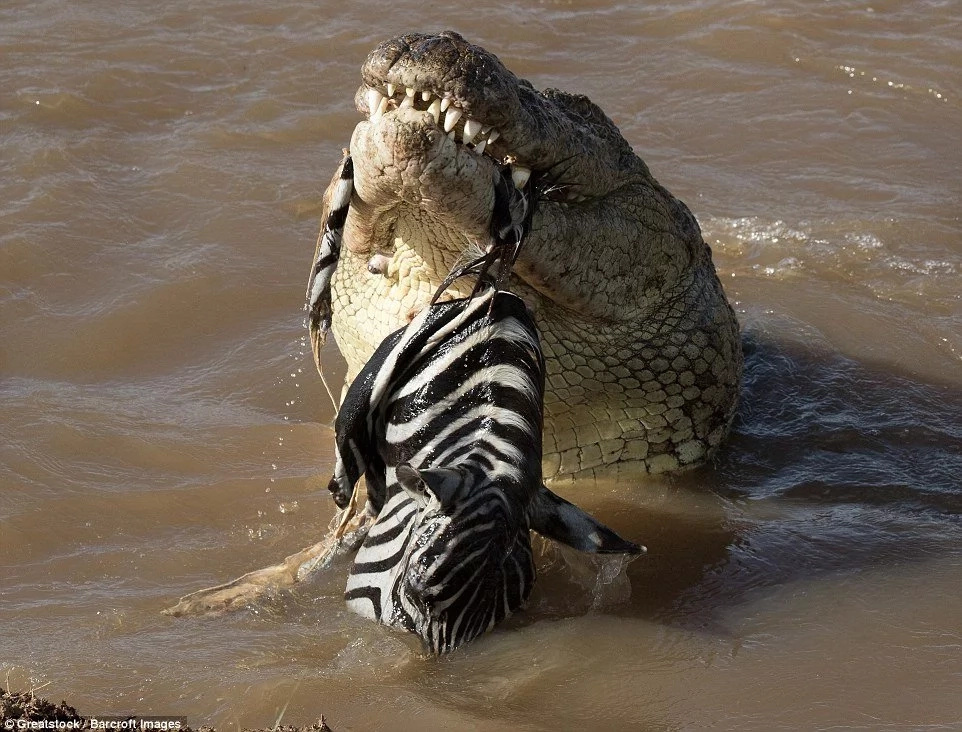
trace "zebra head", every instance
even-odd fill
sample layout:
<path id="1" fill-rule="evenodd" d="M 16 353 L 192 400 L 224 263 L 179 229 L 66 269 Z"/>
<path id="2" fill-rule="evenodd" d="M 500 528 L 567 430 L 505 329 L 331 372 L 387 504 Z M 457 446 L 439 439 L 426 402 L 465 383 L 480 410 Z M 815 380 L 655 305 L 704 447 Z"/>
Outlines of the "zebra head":
<path id="1" fill-rule="evenodd" d="M 485 633 L 524 604 L 535 582 L 535 572 L 529 529 L 585 552 L 638 554 L 646 549 L 621 537 L 577 507 L 540 485 L 525 514 L 520 514 L 503 490 L 472 466 L 420 469 L 402 463 L 394 470 L 400 490 L 387 501 L 356 558 L 344 595 L 350 608 L 365 617 L 417 634 L 434 654 L 444 654 Z"/>
<path id="2" fill-rule="evenodd" d="M 358 552 L 345 595 L 350 608 L 361 614 L 417 634 L 434 654 L 446 653 L 484 633 L 521 606 L 531 591 L 535 576 L 527 516 L 517 510 L 501 489 L 471 467 L 416 469 L 404 463 L 394 470 L 401 490 L 386 503 L 364 546 Z"/>

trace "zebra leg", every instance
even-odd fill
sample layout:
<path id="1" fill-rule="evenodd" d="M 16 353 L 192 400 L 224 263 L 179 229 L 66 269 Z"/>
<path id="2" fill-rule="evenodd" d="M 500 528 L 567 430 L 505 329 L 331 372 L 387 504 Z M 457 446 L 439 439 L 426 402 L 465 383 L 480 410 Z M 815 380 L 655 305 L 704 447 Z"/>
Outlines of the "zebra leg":
<path id="1" fill-rule="evenodd" d="M 357 478 L 350 482 L 345 464 L 338 453 L 337 467 L 330 488 L 341 511 L 335 515 L 334 524 L 323 540 L 287 557 L 278 564 L 248 573 L 233 581 L 194 592 L 184 596 L 173 606 L 164 610 L 164 614 L 175 616 L 220 614 L 248 606 L 264 595 L 290 587 L 331 565 L 335 558 L 357 550 L 366 536 L 374 518 L 369 511 L 357 511 Z M 337 499 L 343 494 L 343 502 Z"/>
<path id="2" fill-rule="evenodd" d="M 332 321 L 331 283 L 339 260 L 342 235 L 353 192 L 353 164 L 349 151 L 345 151 L 343 161 L 324 196 L 325 212 L 324 220 L 318 239 L 307 290 L 308 324 L 313 353 L 319 369 L 320 347 L 325 343 Z"/>
<path id="3" fill-rule="evenodd" d="M 278 564 L 248 573 L 231 582 L 200 590 L 181 597 L 175 605 L 162 611 L 166 615 L 177 617 L 192 615 L 216 615 L 247 607 L 264 596 L 290 587 L 309 578 L 313 573 L 329 566 L 336 557 L 352 552 L 359 547 L 372 523 L 366 513 L 362 511 L 353 523 L 348 523 L 340 535 L 332 530 L 323 540 L 287 557 Z"/>
<path id="4" fill-rule="evenodd" d="M 576 506 L 565 500 L 542 485 L 529 508 L 529 520 L 531 529 L 544 536 L 584 552 L 593 553 L 612 553 L 638 554 L 646 552 L 646 548 L 626 540 Z"/>

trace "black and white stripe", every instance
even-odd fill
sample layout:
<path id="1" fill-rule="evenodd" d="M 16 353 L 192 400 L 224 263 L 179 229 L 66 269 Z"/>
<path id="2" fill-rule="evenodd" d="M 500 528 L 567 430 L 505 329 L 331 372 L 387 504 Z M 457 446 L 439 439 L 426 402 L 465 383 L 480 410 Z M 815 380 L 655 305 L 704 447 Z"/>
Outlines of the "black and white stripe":
<path id="1" fill-rule="evenodd" d="M 350 153 L 346 151 L 336 178 L 332 183 L 327 204 L 328 214 L 322 226 L 318 240 L 307 291 L 308 324 L 312 342 L 317 353 L 317 345 L 324 343 L 331 326 L 333 314 L 332 310 L 331 285 L 340 255 L 341 241 L 353 191 L 353 163 Z"/>
<path id="2" fill-rule="evenodd" d="M 341 407 L 336 426 L 338 460 L 330 488 L 338 505 L 345 505 L 362 473 L 367 479 L 368 511 L 376 519 L 356 557 L 345 591 L 349 607 L 362 615 L 418 634 L 435 654 L 449 651 L 485 632 L 524 604 L 535 579 L 529 528 L 585 551 L 634 553 L 640 550 L 542 485 L 541 466 L 544 365 L 534 320 L 522 301 L 513 295 L 489 287 L 474 297 L 436 304 L 426 309 L 406 328 L 388 336 L 354 381 Z"/>
<path id="3" fill-rule="evenodd" d="M 473 298 L 440 303 L 426 309 L 405 329 L 388 338 L 357 377 L 343 402 L 337 424 L 339 459 L 332 488 L 339 503 L 345 503 L 362 472 L 367 476 L 369 509 L 377 518 L 356 558 L 347 587 L 348 605 L 361 614 L 418 633 L 436 654 L 448 651 L 485 631 L 523 604 L 534 582 L 534 567 L 530 549 L 528 510 L 541 486 L 541 407 L 544 367 L 534 321 L 518 297 L 490 288 Z"/>
<path id="4" fill-rule="evenodd" d="M 502 290 L 531 219 L 531 188 L 517 190 L 506 167 L 497 183 L 490 245 L 482 256 L 457 270 L 439 286 L 438 295 L 457 277 L 471 274 L 479 280 L 471 297 L 430 304 L 408 326 L 386 337 L 354 381 L 342 402 L 336 423 L 336 467 L 329 487 L 338 506 L 346 507 L 362 474 L 366 477 L 368 513 L 375 518 L 350 572 L 345 595 L 349 607 L 362 615 L 418 634 L 435 654 L 445 653 L 480 635 L 519 608 L 529 595 L 535 576 L 529 529 L 586 551 L 635 553 L 641 550 L 543 486 L 541 475 L 544 363 L 535 319 L 520 298 Z"/>

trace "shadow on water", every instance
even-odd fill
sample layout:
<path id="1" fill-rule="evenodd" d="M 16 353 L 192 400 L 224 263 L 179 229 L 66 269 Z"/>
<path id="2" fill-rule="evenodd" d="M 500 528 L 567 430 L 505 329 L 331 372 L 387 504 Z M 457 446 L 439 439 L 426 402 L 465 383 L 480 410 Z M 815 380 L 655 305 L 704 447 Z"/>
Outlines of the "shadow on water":
<path id="1" fill-rule="evenodd" d="M 725 609 L 747 600 L 752 593 L 803 580 L 962 554 L 962 395 L 956 387 L 926 383 L 884 366 L 857 361 L 794 333 L 774 335 L 756 330 L 746 334 L 744 388 L 732 435 L 713 465 L 661 484 L 662 499 L 635 503 L 630 497 L 616 505 L 603 500 L 588 507 L 620 531 L 647 544 L 650 553 L 629 565 L 630 597 L 614 594 L 604 611 L 690 627 L 711 627 Z M 547 561 L 533 611 L 540 616 L 565 615 L 565 608 L 551 599 L 565 596 L 570 615 L 573 583 L 590 590 L 590 583 L 578 581 L 577 560 L 564 570 Z M 576 611 L 588 611 L 597 597 L 584 599 Z M 652 487 L 631 488 L 649 494 Z"/>
<path id="2" fill-rule="evenodd" d="M 886 367 L 858 362 L 829 350 L 814 350 L 798 342 L 780 342 L 751 333 L 745 339 L 745 381 L 742 400 L 728 448 L 719 455 L 710 489 L 734 499 L 783 498 L 827 503 L 898 504 L 918 510 L 958 514 L 962 508 L 962 393 L 951 386 L 924 383 Z"/>

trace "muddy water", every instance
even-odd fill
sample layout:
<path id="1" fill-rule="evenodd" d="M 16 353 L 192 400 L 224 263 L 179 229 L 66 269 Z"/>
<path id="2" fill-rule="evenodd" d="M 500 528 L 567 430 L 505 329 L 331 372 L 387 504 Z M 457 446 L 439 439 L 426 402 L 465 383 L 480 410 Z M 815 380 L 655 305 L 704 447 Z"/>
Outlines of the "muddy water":
<path id="1" fill-rule="evenodd" d="M 962 728 L 962 178 L 962 9 L 956 2 L 731 2 L 493 4 L 246 2 L 5 1 L 0 7 L 0 431 L 0 684 L 66 698 L 88 713 L 154 712 L 225 725 L 312 721 L 322 711 L 337 729 L 877 729 Z M 320 538 L 333 511 L 323 486 L 331 468 L 331 410 L 305 348 L 301 305 L 318 222 L 320 193 L 357 118 L 351 103 L 363 55 L 379 40 L 402 30 L 454 28 L 498 53 L 510 67 L 536 84 L 586 92 L 606 109 L 660 179 L 696 211 L 747 333 L 747 378 L 736 432 L 716 466 L 673 480 L 565 487 L 563 491 L 651 551 L 621 572 L 548 551 L 530 609 L 494 635 L 444 660 L 425 659 L 412 641 L 347 614 L 341 599 L 345 569 L 249 612 L 210 621 L 170 619 L 157 612 L 179 595 L 259 567 Z"/>

